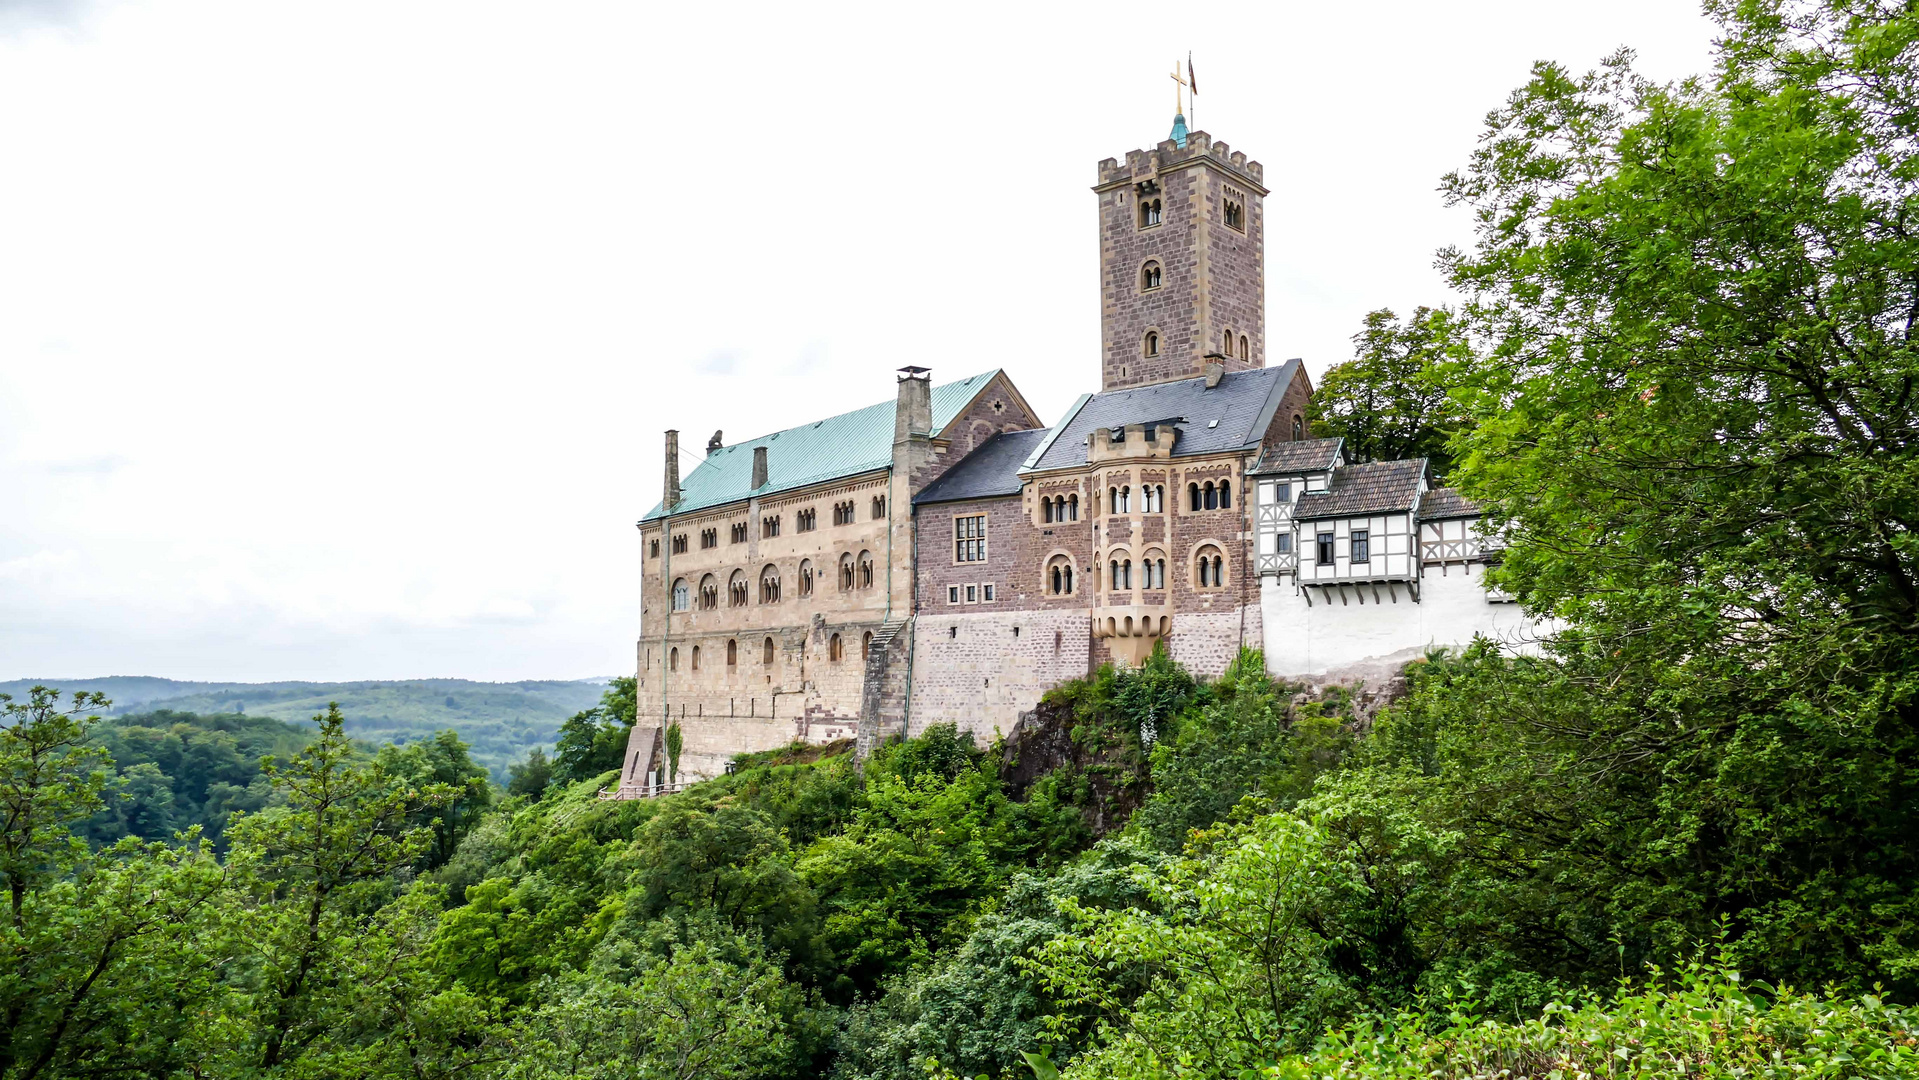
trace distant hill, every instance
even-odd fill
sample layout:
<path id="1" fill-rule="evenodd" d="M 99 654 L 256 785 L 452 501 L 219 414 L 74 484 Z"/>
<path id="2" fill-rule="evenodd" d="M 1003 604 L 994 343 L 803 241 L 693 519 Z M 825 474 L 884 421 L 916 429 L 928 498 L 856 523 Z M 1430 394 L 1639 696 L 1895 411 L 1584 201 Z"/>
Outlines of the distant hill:
<path id="1" fill-rule="evenodd" d="M 135 676 L 87 679 L 25 679 L 0 682 L 0 690 L 22 700 L 31 686 L 44 684 L 67 692 L 98 691 L 111 699 L 114 716 L 162 708 L 203 714 L 242 713 L 298 723 L 324 711 L 329 701 L 339 703 L 352 737 L 371 742 L 409 743 L 446 729 L 456 730 L 470 748 L 471 756 L 503 779 L 507 763 L 522 759 L 531 746 L 551 747 L 561 721 L 597 703 L 605 687 L 603 680 L 490 683 L 459 679 L 437 679 L 335 682 L 213 683 Z"/>

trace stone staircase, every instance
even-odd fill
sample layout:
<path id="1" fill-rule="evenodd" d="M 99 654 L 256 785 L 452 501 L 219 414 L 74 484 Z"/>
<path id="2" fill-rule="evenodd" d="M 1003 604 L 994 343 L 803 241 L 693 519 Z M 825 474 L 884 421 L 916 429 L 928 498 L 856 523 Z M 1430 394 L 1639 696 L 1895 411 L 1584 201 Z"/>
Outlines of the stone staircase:
<path id="1" fill-rule="evenodd" d="M 861 707 L 856 746 L 856 759 L 862 762 L 890 735 L 903 733 L 905 718 L 912 618 L 885 621 L 874 635 L 865 664 Z"/>

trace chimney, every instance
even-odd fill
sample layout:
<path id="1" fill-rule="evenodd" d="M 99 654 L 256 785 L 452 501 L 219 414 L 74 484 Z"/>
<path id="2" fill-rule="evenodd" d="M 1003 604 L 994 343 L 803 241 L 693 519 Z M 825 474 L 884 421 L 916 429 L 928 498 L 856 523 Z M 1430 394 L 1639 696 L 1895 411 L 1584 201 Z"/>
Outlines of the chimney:
<path id="1" fill-rule="evenodd" d="M 764 445 L 754 447 L 751 478 L 751 490 L 757 490 L 768 483 L 768 447 Z"/>
<path id="2" fill-rule="evenodd" d="M 723 432 L 717 429 L 710 438 L 706 447 L 706 454 L 710 456 L 723 448 Z"/>
<path id="3" fill-rule="evenodd" d="M 931 426 L 930 375 L 929 369 L 915 366 L 900 368 L 901 376 L 898 381 L 894 445 L 899 446 L 917 436 L 923 438 L 929 435 Z"/>
<path id="4" fill-rule="evenodd" d="M 663 503 L 663 508 L 666 513 L 672 513 L 681 500 L 681 490 L 678 457 L 678 430 L 670 429 L 665 432 L 665 473 Z"/>
<path id="5" fill-rule="evenodd" d="M 1216 387 L 1222 379 L 1225 369 L 1223 364 L 1216 361 L 1209 360 L 1202 365 L 1205 378 L 1205 384 L 1208 389 Z"/>

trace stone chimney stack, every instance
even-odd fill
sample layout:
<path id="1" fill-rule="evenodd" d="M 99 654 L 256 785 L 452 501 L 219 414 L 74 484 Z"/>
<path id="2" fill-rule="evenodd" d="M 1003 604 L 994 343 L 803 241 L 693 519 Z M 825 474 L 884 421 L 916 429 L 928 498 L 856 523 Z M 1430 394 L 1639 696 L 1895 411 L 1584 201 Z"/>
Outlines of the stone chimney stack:
<path id="1" fill-rule="evenodd" d="M 662 505 L 665 513 L 672 513 L 681 500 L 680 470 L 678 460 L 678 432 L 674 429 L 670 429 L 665 432 L 665 470 L 664 489 Z"/>
<path id="2" fill-rule="evenodd" d="M 930 435 L 931 424 L 930 373 L 928 369 L 909 366 L 898 370 L 903 374 L 898 381 L 898 393 L 896 407 L 894 444 L 897 449 L 916 436 L 923 439 Z"/>
<path id="3" fill-rule="evenodd" d="M 764 445 L 754 447 L 751 477 L 751 489 L 756 491 L 765 486 L 768 481 L 768 448 Z"/>
<path id="4" fill-rule="evenodd" d="M 1203 371 L 1206 387 L 1210 389 L 1218 386 L 1222 379 L 1225 372 L 1225 366 L 1221 362 L 1209 359 L 1203 365 Z"/>

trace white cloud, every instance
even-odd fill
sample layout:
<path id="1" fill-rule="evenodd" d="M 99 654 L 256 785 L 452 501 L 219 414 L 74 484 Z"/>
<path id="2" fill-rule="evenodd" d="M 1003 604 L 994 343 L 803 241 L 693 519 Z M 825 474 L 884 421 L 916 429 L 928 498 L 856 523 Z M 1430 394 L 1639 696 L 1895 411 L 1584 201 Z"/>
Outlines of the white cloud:
<path id="1" fill-rule="evenodd" d="M 1544 56 L 1584 65 L 1626 42 L 1662 77 L 1703 67 L 1710 27 L 1666 0 L 1563 7 L 1530 3 L 1208 6 L 1170 19 L 1163 4 L 907 6 L 166 2 L 105 4 L 0 2 L 0 202 L 9 208 L 0 269 L 0 677 L 137 671 L 182 677 L 585 676 L 630 668 L 637 620 L 636 517 L 658 498 L 661 430 L 745 437 L 887 398 L 893 368 L 915 362 L 946 378 L 1004 366 L 1039 409 L 1054 414 L 1097 379 L 1093 165 L 1165 136 L 1172 57 L 1191 47 L 1208 71 L 1196 123 L 1267 166 L 1270 354 L 1336 363 L 1365 310 L 1445 300 L 1431 253 L 1468 227 L 1434 195 L 1438 177 L 1470 152 L 1482 117 Z"/>

